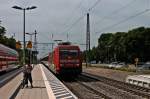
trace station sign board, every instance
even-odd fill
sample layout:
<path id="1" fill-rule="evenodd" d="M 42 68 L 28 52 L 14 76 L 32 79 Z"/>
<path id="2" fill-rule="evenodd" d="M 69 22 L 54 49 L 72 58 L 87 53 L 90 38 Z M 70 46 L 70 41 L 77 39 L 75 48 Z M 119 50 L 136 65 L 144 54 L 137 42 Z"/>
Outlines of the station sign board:
<path id="1" fill-rule="evenodd" d="M 16 49 L 20 49 L 22 47 L 20 41 L 17 41 L 16 44 Z"/>
<path id="2" fill-rule="evenodd" d="M 30 41 L 28 41 L 27 48 L 32 48 L 32 42 Z"/>

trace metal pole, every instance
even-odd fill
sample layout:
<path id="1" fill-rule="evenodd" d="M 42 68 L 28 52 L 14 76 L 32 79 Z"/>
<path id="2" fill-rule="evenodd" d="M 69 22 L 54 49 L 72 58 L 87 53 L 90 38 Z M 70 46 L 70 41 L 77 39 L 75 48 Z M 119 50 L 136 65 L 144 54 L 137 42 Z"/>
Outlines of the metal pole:
<path id="1" fill-rule="evenodd" d="M 52 43 L 52 51 L 53 53 L 53 49 L 54 43 Z M 53 33 L 51 39 L 53 40 L 51 41 L 55 41 L 53 39 Z"/>
<path id="2" fill-rule="evenodd" d="M 137 71 L 138 67 L 137 69 L 137 63 L 135 64 L 136 70 L 136 74 L 138 70 Z"/>
<path id="3" fill-rule="evenodd" d="M 108 64 L 110 60 L 109 55 L 109 45 L 108 48 Z"/>
<path id="4" fill-rule="evenodd" d="M 23 9 L 23 40 L 24 44 L 23 51 L 23 65 L 25 65 L 25 48 L 26 44 L 25 39 L 25 9 Z"/>
<path id="5" fill-rule="evenodd" d="M 30 65 L 32 62 L 32 47 L 30 50 Z M 30 37 L 31 43 L 32 41 L 32 35 L 31 33 Z"/>
<path id="6" fill-rule="evenodd" d="M 87 56 L 88 52 L 89 50 L 90 52 L 90 24 L 89 13 L 87 13 L 87 19 L 86 32 L 86 68 L 88 64 L 89 59 L 88 61 L 88 54 Z"/>
<path id="7" fill-rule="evenodd" d="M 90 20 L 89 13 L 87 13 L 87 32 L 88 36 L 87 34 L 88 38 L 88 51 L 90 51 Z"/>
<path id="8" fill-rule="evenodd" d="M 37 31 L 35 29 L 35 52 L 36 50 L 35 57 L 35 62 L 37 65 L 37 36 L 36 38 Z"/>

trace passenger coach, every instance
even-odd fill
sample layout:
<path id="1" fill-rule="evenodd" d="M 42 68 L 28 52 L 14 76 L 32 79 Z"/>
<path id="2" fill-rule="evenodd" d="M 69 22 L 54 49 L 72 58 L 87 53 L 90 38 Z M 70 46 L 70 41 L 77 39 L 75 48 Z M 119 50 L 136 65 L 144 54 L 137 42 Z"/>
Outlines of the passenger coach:
<path id="1" fill-rule="evenodd" d="M 18 55 L 17 51 L 14 50 L 1 44 L 0 45 L 0 72 L 8 71 L 9 70 L 17 67 L 18 63 Z"/>

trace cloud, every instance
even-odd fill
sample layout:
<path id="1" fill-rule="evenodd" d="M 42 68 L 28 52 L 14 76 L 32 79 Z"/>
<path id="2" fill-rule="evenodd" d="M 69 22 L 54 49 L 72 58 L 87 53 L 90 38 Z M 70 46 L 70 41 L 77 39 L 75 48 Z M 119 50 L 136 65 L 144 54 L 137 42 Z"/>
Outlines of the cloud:
<path id="1" fill-rule="evenodd" d="M 22 34 L 23 28 L 23 12 L 15 9 L 10 8 L 15 5 L 17 5 L 23 7 L 33 6 L 37 6 L 37 9 L 32 10 L 30 11 L 26 11 L 26 32 L 34 32 L 35 28 L 38 32 L 38 42 L 49 42 L 53 41 L 50 39 L 52 32 L 54 35 L 54 39 L 58 39 L 60 38 L 64 40 L 66 40 L 66 36 L 68 32 L 69 36 L 69 40 L 73 42 L 81 43 L 85 43 L 86 33 L 86 16 L 79 22 L 75 25 L 70 30 L 65 33 L 62 33 L 80 17 L 87 12 L 87 9 L 91 7 L 97 0 L 43 0 L 45 1 L 39 0 L 0 0 L 0 20 L 2 20 L 2 25 L 6 27 L 7 29 L 7 35 L 9 36 L 13 34 L 14 33 L 16 33 L 16 39 L 22 40 L 23 32 Z M 100 30 L 105 27 L 106 27 L 135 14 L 145 9 L 150 8 L 148 1 L 149 0 L 101 0 L 101 2 L 95 7 L 93 9 L 90 13 L 91 33 L 91 45 L 96 47 L 98 39 L 101 34 L 101 33 L 97 34 L 93 33 Z M 140 26 L 148 26 L 150 25 L 148 21 L 146 20 L 149 20 L 150 13 L 146 13 L 144 14 L 117 26 L 113 28 L 106 30 L 102 32 L 106 32 L 127 31 L 133 27 Z M 114 11 L 118 9 L 122 9 L 119 12 L 111 14 Z M 80 47 L 83 49 L 86 47 L 82 46 Z M 123 6 L 127 5 L 127 7 Z M 103 17 L 108 16 L 105 18 Z M 28 36 L 27 39 L 28 41 Z"/>

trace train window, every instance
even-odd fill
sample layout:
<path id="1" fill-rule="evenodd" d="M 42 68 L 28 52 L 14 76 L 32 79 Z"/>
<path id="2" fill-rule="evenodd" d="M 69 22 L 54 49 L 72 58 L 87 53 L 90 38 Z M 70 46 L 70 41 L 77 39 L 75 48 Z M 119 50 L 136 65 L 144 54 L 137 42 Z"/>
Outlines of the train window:
<path id="1" fill-rule="evenodd" d="M 60 50 L 60 58 L 63 59 L 67 59 L 68 55 L 68 50 Z"/>
<path id="2" fill-rule="evenodd" d="M 77 58 L 78 56 L 78 50 L 60 50 L 60 58 L 63 59 L 73 58 Z"/>
<path id="3" fill-rule="evenodd" d="M 70 56 L 77 57 L 78 55 L 78 50 L 70 50 L 69 53 Z"/>

